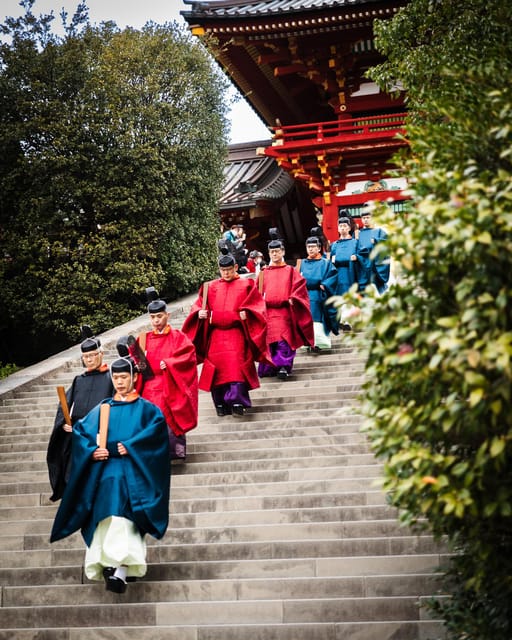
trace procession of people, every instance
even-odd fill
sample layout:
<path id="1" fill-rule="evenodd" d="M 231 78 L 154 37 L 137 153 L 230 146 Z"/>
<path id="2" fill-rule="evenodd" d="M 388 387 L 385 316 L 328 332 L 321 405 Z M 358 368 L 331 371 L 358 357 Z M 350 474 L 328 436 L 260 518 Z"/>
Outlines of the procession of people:
<path id="1" fill-rule="evenodd" d="M 329 299 L 345 293 L 355 284 L 363 294 L 372 283 L 383 294 L 389 278 L 389 262 L 381 255 L 374 257 L 373 247 L 386 238 L 383 229 L 372 229 L 371 214 L 365 214 L 359 237 L 352 237 L 350 221 L 343 211 L 339 221 L 339 239 L 327 248 L 315 227 L 305 242 L 306 257 L 293 264 L 287 264 L 285 242 L 274 227 L 267 244 L 268 264 L 264 263 L 261 251 L 251 251 L 251 258 L 259 258 L 255 269 L 246 269 L 243 257 L 247 252 L 242 224 L 234 224 L 219 242 L 218 278 L 203 283 L 181 329 L 171 327 L 168 306 L 153 287 L 146 288 L 147 308 L 151 329 L 136 336 L 123 336 L 116 345 L 119 356 L 110 366 L 104 363 L 101 342 L 89 330 L 80 347 L 85 373 L 75 377 L 69 389 L 59 393 L 60 402 L 48 446 L 47 461 L 53 501 L 61 500 L 51 532 L 51 543 L 80 530 L 86 546 L 85 575 L 92 580 L 104 581 L 107 591 L 124 594 L 128 583 L 146 575 L 146 535 L 162 538 L 168 526 L 171 460 L 186 460 L 186 434 L 198 425 L 198 390 L 209 391 L 218 417 L 242 418 L 252 406 L 250 392 L 260 386 L 260 378 L 272 377 L 283 383 L 293 375 L 294 360 L 299 347 L 317 353 L 331 348 L 331 335 L 347 329 Z"/>

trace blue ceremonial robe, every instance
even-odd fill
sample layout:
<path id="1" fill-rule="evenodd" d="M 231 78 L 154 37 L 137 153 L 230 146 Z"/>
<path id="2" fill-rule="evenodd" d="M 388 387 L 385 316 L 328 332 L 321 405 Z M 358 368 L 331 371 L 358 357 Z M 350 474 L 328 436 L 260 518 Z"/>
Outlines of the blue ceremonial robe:
<path id="1" fill-rule="evenodd" d="M 387 233 L 381 228 L 363 228 L 359 230 L 358 249 L 358 259 L 360 264 L 359 283 L 359 287 L 360 291 L 364 291 L 367 286 L 371 283 L 375 284 L 379 293 L 383 293 L 387 289 L 387 285 L 390 275 L 390 264 L 389 259 L 379 256 L 372 258 L 371 253 L 376 244 L 387 238 Z"/>
<path id="2" fill-rule="evenodd" d="M 337 270 L 337 280 L 336 295 L 341 295 L 347 292 L 350 288 L 358 279 L 358 268 L 357 270 L 358 261 L 351 261 L 351 255 L 357 255 L 358 244 L 358 240 L 354 238 L 340 239 L 331 244 L 331 260 Z"/>
<path id="3" fill-rule="evenodd" d="M 337 274 L 336 269 L 330 261 L 324 258 L 316 259 L 305 258 L 301 260 L 300 269 L 300 273 L 306 280 L 312 317 L 314 322 L 322 322 L 326 335 L 331 332 L 338 336 L 339 330 L 337 316 L 337 311 L 334 307 L 325 305 L 326 300 L 335 295 L 337 283 Z M 324 285 L 324 290 L 320 289 L 320 285 Z"/>
<path id="4" fill-rule="evenodd" d="M 50 541 L 53 542 L 68 536 L 80 529 L 85 542 L 89 546 L 98 523 L 105 518 L 115 515 L 126 518 L 135 523 L 141 535 L 149 534 L 158 539 L 164 536 L 168 523 L 169 496 L 170 490 L 170 471 L 168 429 L 163 414 L 156 405 L 138 396 L 131 401 L 104 400 L 101 404 L 110 403 L 110 411 L 107 447 L 109 451 L 109 459 L 105 461 L 94 461 L 91 456 L 97 445 L 97 437 L 99 425 L 100 405 L 91 410 L 84 419 L 74 425 L 72 436 L 72 471 L 53 525 Z M 121 456 L 116 449 L 119 441 L 127 448 L 128 455 Z"/>

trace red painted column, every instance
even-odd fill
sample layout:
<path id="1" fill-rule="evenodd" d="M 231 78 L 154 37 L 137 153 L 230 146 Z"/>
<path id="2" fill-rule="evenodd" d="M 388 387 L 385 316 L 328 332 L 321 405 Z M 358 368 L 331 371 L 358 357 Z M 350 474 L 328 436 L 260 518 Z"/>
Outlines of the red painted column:
<path id="1" fill-rule="evenodd" d="M 339 238 L 338 229 L 338 207 L 337 198 L 333 196 L 323 199 L 322 212 L 323 212 L 322 225 L 324 234 L 329 241 L 333 242 Z"/>

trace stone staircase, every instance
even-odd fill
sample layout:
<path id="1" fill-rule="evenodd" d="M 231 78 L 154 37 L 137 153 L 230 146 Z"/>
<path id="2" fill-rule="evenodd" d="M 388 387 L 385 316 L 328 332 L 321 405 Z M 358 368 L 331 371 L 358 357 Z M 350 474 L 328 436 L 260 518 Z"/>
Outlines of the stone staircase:
<path id="1" fill-rule="evenodd" d="M 56 385 L 66 385 L 81 370 L 78 346 L 0 382 L 0 640 L 96 640 L 100 639 L 179 640 L 424 640 L 442 637 L 441 623 L 429 619 L 419 604 L 438 590 L 437 568 L 443 552 L 428 535 L 417 535 L 401 526 L 376 483 L 381 470 L 359 429 L 362 419 L 356 412 L 364 363 L 343 335 L 334 340 L 332 352 L 319 354 L 298 353 L 293 377 L 285 382 L 267 378 L 251 395 L 254 407 L 245 417 L 216 417 L 209 394 L 200 392 L 200 423 L 188 436 L 188 462 L 173 464 L 170 526 L 163 541 L 148 538 L 148 573 L 144 579 L 130 585 L 123 596 L 106 592 L 103 584 L 89 582 L 83 575 L 84 544 L 79 533 L 50 546 L 49 534 L 57 505 L 50 502 L 45 455 L 57 404 Z M 107 363 L 112 359 L 117 337 L 147 328 L 144 316 L 103 335 Z M 182 301 L 172 307 L 172 325 L 180 327 L 190 301 Z"/>

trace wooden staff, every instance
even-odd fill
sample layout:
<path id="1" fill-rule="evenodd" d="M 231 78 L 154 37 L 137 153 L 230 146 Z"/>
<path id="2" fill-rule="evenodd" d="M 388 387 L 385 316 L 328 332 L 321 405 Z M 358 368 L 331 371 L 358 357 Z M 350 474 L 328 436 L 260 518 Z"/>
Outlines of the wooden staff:
<path id="1" fill-rule="evenodd" d="M 205 310 L 207 306 L 207 301 L 208 293 L 209 281 L 206 281 L 203 285 L 203 296 L 201 310 Z"/>
<path id="2" fill-rule="evenodd" d="M 101 448 L 107 448 L 108 424 L 109 420 L 110 404 L 102 404 L 100 407 L 99 432 L 98 435 L 98 446 Z"/>
<path id="3" fill-rule="evenodd" d="M 64 419 L 66 424 L 72 425 L 72 421 L 68 405 L 64 386 L 57 386 L 57 392 L 59 399 Z"/>

